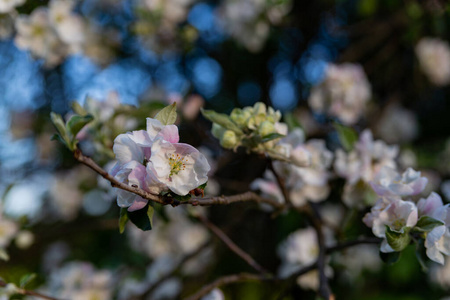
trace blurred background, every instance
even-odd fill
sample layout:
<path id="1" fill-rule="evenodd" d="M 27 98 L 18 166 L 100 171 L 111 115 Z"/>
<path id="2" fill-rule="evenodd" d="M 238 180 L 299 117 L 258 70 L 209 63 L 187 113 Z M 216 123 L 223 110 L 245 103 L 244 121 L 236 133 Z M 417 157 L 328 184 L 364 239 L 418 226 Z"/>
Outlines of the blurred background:
<path id="1" fill-rule="evenodd" d="M 119 134 L 145 127 L 145 120 L 170 103 L 177 102 L 181 140 L 197 147 L 207 156 L 212 168 L 206 193 L 210 195 L 233 194 L 247 191 L 256 178 L 263 176 L 268 161 L 240 149 L 236 152 L 222 149 L 210 132 L 211 124 L 199 114 L 200 107 L 224 113 L 261 101 L 281 111 L 290 128 L 300 124 L 308 138 L 324 138 L 331 152 L 339 147 L 336 132 L 330 129 L 335 120 L 360 132 L 369 127 L 376 138 L 399 146 L 398 165 L 420 169 L 429 180 L 429 191 L 437 191 L 447 203 L 450 199 L 450 47 L 450 6 L 446 1 L 354 0 L 346 1 L 232 0 L 212 1 L 190 0 L 56 0 L 48 1 L 0 0 L 0 242 L 1 256 L 10 260 L 0 261 L 0 275 L 5 281 L 18 283 L 22 275 L 34 273 L 38 275 L 27 287 L 60 297 L 83 299 L 130 299 L 176 299 L 189 295 L 219 276 L 252 270 L 183 209 L 157 208 L 154 231 L 142 232 L 131 225 L 120 235 L 115 191 L 92 171 L 75 162 L 70 152 L 51 138 L 55 131 L 50 121 L 50 111 L 69 117 L 75 103 L 96 119 L 78 135 L 81 149 L 107 169 L 111 168 L 113 139 Z M 429 272 L 423 272 L 412 249 L 407 248 L 395 265 L 383 264 L 378 257 L 378 246 L 362 246 L 331 256 L 330 285 L 337 299 L 443 299 L 450 287 L 450 266 L 429 265 Z M 255 205 L 237 204 L 225 207 L 198 208 L 265 267 L 276 273 L 280 263 L 279 246 L 293 231 L 306 226 L 306 221 L 295 212 L 272 219 L 269 212 Z M 222 289 L 226 299 L 315 299 L 317 283 L 306 281 L 293 286 L 255 282 L 230 285 Z M 346 207 L 339 198 L 344 182 L 337 179 L 332 184 L 333 191 L 321 207 L 341 229 L 339 238 L 351 239 L 362 235 L 373 236 L 361 221 L 366 211 Z M 344 93 L 348 107 L 333 107 L 326 103 Z M 163 273 L 171 275 L 160 282 Z M 183 262 L 187 255 L 194 257 Z"/>

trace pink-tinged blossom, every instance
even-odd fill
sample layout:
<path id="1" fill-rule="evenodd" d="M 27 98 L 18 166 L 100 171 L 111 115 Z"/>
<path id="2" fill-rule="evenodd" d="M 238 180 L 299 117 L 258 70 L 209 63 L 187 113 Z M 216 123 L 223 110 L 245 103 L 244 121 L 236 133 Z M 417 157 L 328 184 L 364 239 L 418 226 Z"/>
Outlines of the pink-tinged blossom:
<path id="1" fill-rule="evenodd" d="M 149 164 L 147 166 L 147 173 L 155 175 L 155 184 L 163 183 L 172 191 L 180 195 L 186 195 L 191 190 L 205 183 L 208 179 L 207 174 L 211 169 L 205 157 L 196 149 L 190 145 L 181 143 L 170 143 L 158 138 L 152 145 L 152 153 Z"/>
<path id="2" fill-rule="evenodd" d="M 376 193 L 381 196 L 389 195 L 396 196 L 410 196 L 419 194 L 423 191 L 428 181 L 426 177 L 421 177 L 420 171 L 415 171 L 411 168 L 408 168 L 403 174 L 399 174 L 396 170 L 389 167 L 383 167 L 376 175 L 374 179 L 370 184 Z"/>
<path id="3" fill-rule="evenodd" d="M 345 204 L 351 207 L 363 207 L 368 203 L 365 203 L 363 197 L 371 191 L 369 184 L 375 177 L 378 172 L 384 167 L 396 168 L 396 164 L 395 159 L 398 154 L 398 146 L 387 146 L 383 141 L 378 140 L 374 140 L 370 130 L 366 130 L 362 132 L 358 141 L 351 152 L 347 153 L 340 149 L 336 150 L 336 159 L 334 163 L 334 168 L 337 175 L 346 179 L 346 183 L 344 187 L 344 193 L 342 197 Z"/>
<path id="4" fill-rule="evenodd" d="M 418 218 L 418 211 L 416 206 L 413 202 L 401 200 L 400 198 L 395 198 L 389 199 L 380 197 L 376 204 L 372 209 L 370 213 L 366 214 L 363 220 L 366 225 L 372 228 L 374 235 L 380 238 L 384 238 L 380 250 L 382 252 L 392 252 L 394 251 L 387 242 L 385 233 L 387 225 L 393 231 L 401 233 L 405 233 L 405 227 L 413 228 L 417 224 Z"/>
<path id="5" fill-rule="evenodd" d="M 179 195 L 186 195 L 191 190 L 205 183 L 208 179 L 207 174 L 211 170 L 207 160 L 197 149 L 187 144 L 179 143 L 178 128 L 174 125 L 164 125 L 156 119 L 147 118 L 147 130 L 135 131 L 120 135 L 115 139 L 113 150 L 118 161 L 110 173 L 118 180 L 133 187 L 140 188 L 156 195 L 168 189 Z M 128 207 L 129 212 L 143 208 L 148 201 L 132 193 L 121 190 L 118 193 L 118 206 Z"/>
<path id="6" fill-rule="evenodd" d="M 420 199 L 417 205 L 420 217 L 424 216 L 428 216 L 444 223 L 444 225 L 437 226 L 427 233 L 425 241 L 426 253 L 430 259 L 441 264 L 444 264 L 444 255 L 450 255 L 450 232 L 448 226 L 450 223 L 450 209 L 449 204 L 444 205 L 439 195 L 433 192 L 428 198 L 424 199 L 425 198 Z"/>
<path id="7" fill-rule="evenodd" d="M 363 69 L 360 65 L 347 63 L 340 65 L 330 64 L 326 70 L 325 78 L 321 84 L 312 89 L 308 102 L 313 111 L 320 113 L 326 113 L 332 116 L 339 118 L 344 124 L 349 125 L 356 123 L 365 111 L 367 103 L 371 96 L 371 88 Z"/>

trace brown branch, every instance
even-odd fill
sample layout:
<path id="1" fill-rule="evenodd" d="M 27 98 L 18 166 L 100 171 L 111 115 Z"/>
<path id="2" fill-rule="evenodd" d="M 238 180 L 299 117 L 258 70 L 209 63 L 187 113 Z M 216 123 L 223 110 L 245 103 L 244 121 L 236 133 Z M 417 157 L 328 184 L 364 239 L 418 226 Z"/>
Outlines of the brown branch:
<path id="1" fill-rule="evenodd" d="M 268 159 L 268 166 L 271 171 L 276 179 L 277 182 L 279 186 L 286 204 L 290 207 L 294 206 L 293 205 L 291 201 L 285 184 L 284 179 L 281 178 L 276 171 L 273 165 L 273 163 L 272 159 Z"/>
<path id="2" fill-rule="evenodd" d="M 75 159 L 93 170 L 111 183 L 112 186 L 138 195 L 147 200 L 155 202 L 164 205 L 168 205 L 177 206 L 181 204 L 189 204 L 195 206 L 223 205 L 241 202 L 253 201 L 259 203 L 265 203 L 277 208 L 281 207 L 283 205 L 271 199 L 264 198 L 252 192 L 248 192 L 231 196 L 223 196 L 203 198 L 192 198 L 187 201 L 181 201 L 171 198 L 153 194 L 139 188 L 130 186 L 117 180 L 97 164 L 91 158 L 84 155 L 82 153 L 78 148 L 74 152 Z"/>
<path id="3" fill-rule="evenodd" d="M 275 280 L 274 278 L 263 276 L 265 275 L 260 275 L 245 273 L 240 273 L 242 274 L 237 274 L 221 277 L 217 279 L 211 283 L 205 286 L 193 295 L 184 300 L 197 300 L 204 296 L 210 292 L 214 289 L 220 286 L 229 284 L 237 282 L 250 281 L 260 281 Z"/>
<path id="4" fill-rule="evenodd" d="M 194 206 L 199 206 L 222 205 L 226 205 L 234 203 L 252 201 L 259 203 L 265 203 L 270 205 L 276 208 L 280 208 L 284 206 L 283 205 L 274 200 L 267 198 L 262 197 L 257 194 L 253 192 L 249 191 L 244 193 L 231 196 L 221 196 L 201 198 L 192 198 L 189 200 L 178 203 L 181 204 L 190 204 Z"/>
<path id="5" fill-rule="evenodd" d="M 223 231 L 208 220 L 208 219 L 201 215 L 198 215 L 197 218 L 211 231 L 232 251 L 240 257 L 258 272 L 269 275 L 269 272 L 266 270 L 259 264 L 247 253 L 243 250 L 230 239 Z"/>
<path id="6" fill-rule="evenodd" d="M 48 296 L 34 291 L 17 288 L 16 293 L 17 294 L 32 296 L 48 300 L 59 300 L 59 299 Z M 0 287 L 6 287 L 7 285 L 7 283 L 2 280 L 0 280 Z"/>

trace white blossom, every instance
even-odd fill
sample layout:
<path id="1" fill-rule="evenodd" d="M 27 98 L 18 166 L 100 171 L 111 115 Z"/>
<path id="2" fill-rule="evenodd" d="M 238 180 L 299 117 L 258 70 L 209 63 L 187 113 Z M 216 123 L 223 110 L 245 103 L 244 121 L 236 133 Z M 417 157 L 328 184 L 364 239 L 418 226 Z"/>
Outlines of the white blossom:
<path id="1" fill-rule="evenodd" d="M 338 118 L 345 124 L 350 125 L 358 121 L 365 111 L 367 103 L 371 96 L 371 87 L 361 66 L 354 64 L 347 63 L 339 65 L 331 64 L 327 66 L 325 77 L 322 83 L 312 89 L 308 102 L 314 112 L 325 113 Z"/>
<path id="2" fill-rule="evenodd" d="M 0 0 L 0 14 L 3 14 L 8 13 L 13 11 L 15 7 L 19 6 L 25 3 L 25 0 Z"/>
<path id="3" fill-rule="evenodd" d="M 423 71 L 427 76 L 432 83 L 438 86 L 442 86 L 448 84 L 450 81 L 450 48 L 447 42 L 437 38 L 423 37 L 416 46 L 415 50 L 421 67 Z"/>

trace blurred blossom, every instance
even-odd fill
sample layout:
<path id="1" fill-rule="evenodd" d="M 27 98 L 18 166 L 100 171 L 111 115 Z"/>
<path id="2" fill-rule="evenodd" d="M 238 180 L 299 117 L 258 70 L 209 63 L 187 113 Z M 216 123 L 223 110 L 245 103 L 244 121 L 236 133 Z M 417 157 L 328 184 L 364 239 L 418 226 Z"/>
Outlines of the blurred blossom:
<path id="1" fill-rule="evenodd" d="M 412 141 L 416 137 L 418 133 L 418 124 L 416 116 L 413 112 L 403 108 L 399 104 L 395 103 L 390 105 L 386 107 L 381 117 L 377 122 L 375 132 L 385 141 L 389 143 L 399 143 L 399 144 Z"/>
<path id="2" fill-rule="evenodd" d="M 56 295 L 63 299 L 84 300 L 88 299 L 105 300 L 112 299 L 112 291 L 114 287 L 114 278 L 112 273 L 108 270 L 96 270 L 89 262 L 80 262 L 76 261 L 67 263 L 60 268 L 52 271 L 49 281 L 44 289 L 53 295 Z"/>
<path id="3" fill-rule="evenodd" d="M 15 242 L 16 246 L 21 249 L 26 249 L 30 247 L 34 242 L 35 238 L 33 233 L 30 231 L 26 230 L 22 230 L 20 231 L 19 231 L 16 237 Z"/>
<path id="4" fill-rule="evenodd" d="M 200 111 L 200 110 L 204 105 L 204 99 L 199 95 L 190 95 L 186 100 L 182 107 L 182 112 L 184 117 L 188 120 L 192 120 L 196 119 Z"/>
<path id="5" fill-rule="evenodd" d="M 225 297 L 223 293 L 219 288 L 216 288 L 214 289 L 206 295 L 201 298 L 201 300 L 225 300 Z"/>
<path id="6" fill-rule="evenodd" d="M 442 193 L 447 201 L 448 202 L 450 202 L 450 180 L 445 180 L 441 185 L 441 189 Z"/>
<path id="7" fill-rule="evenodd" d="M 334 168 L 337 175 L 346 179 L 346 183 L 344 187 L 343 201 L 347 206 L 363 208 L 366 204 L 372 204 L 374 199 L 369 196 L 371 190 L 368 185 L 375 177 L 382 167 L 387 167 L 396 168 L 396 164 L 395 159 L 398 154 L 398 146 L 389 146 L 380 140 L 374 140 L 370 130 L 365 130 L 360 135 L 359 141 L 355 143 L 354 148 L 351 152 L 347 153 L 340 149 L 336 150 L 336 159 L 334 163 Z"/>
<path id="8" fill-rule="evenodd" d="M 291 9 L 292 5 L 292 1 L 274 1 L 252 0 L 245 0 L 241 1 L 235 0 L 226 0 L 221 3 L 217 10 L 220 21 L 225 31 L 252 52 L 257 52 L 262 49 L 269 34 L 270 23 L 275 24 L 280 23 L 282 19 Z"/>
<path id="9" fill-rule="evenodd" d="M 80 188 L 83 183 L 94 182 L 96 177 L 95 173 L 81 165 L 78 165 L 72 169 L 56 173 L 55 177 L 50 187 L 50 200 L 59 217 L 69 221 L 76 218 L 82 205 L 83 197 L 83 193 Z"/>
<path id="10" fill-rule="evenodd" d="M 410 149 L 402 149 L 398 158 L 399 165 L 401 169 L 405 169 L 410 168 L 408 167 L 415 168 L 417 165 L 417 157 L 414 151 Z"/>
<path id="11" fill-rule="evenodd" d="M 58 241 L 49 245 L 46 249 L 44 254 L 42 258 L 42 264 L 43 268 L 46 272 L 50 272 L 50 271 L 58 268 L 61 264 L 68 256 L 70 253 L 70 249 L 67 243 L 62 241 Z"/>
<path id="12" fill-rule="evenodd" d="M 6 219 L 4 215 L 3 215 L 0 210 L 0 248 L 6 248 L 14 238 L 19 229 L 17 224 L 11 220 Z"/>
<path id="13" fill-rule="evenodd" d="M 367 103 L 371 97 L 371 87 L 364 72 L 363 68 L 359 65 L 348 63 L 339 65 L 329 64 L 326 70 L 325 78 L 322 83 L 312 89 L 309 97 L 308 102 L 313 111 L 319 113 L 324 113 L 340 119 L 344 124 L 349 125 L 355 124 L 365 112 Z"/>
<path id="14" fill-rule="evenodd" d="M 31 136 L 33 134 L 33 130 L 35 118 L 35 116 L 32 111 L 28 110 L 22 111 L 12 111 L 10 117 L 11 119 L 9 132 L 11 133 L 14 139 L 19 139 Z"/>
<path id="15" fill-rule="evenodd" d="M 444 265 L 433 264 L 433 265 L 430 269 L 429 276 L 431 281 L 439 286 L 444 289 L 449 289 L 450 287 L 450 260 L 448 259 L 447 259 Z"/>
<path id="16" fill-rule="evenodd" d="M 127 230 L 131 244 L 135 249 L 146 254 L 150 257 L 157 260 L 163 257 L 169 258 L 172 260 L 177 261 L 186 255 L 193 252 L 206 242 L 209 237 L 209 233 L 204 227 L 199 224 L 192 222 L 188 217 L 183 209 L 178 209 L 165 208 L 169 222 L 165 223 L 163 219 L 159 218 L 155 215 L 153 223 L 152 234 L 150 235 L 134 226 L 130 226 Z M 195 268 L 187 270 L 190 274 L 197 274 L 202 271 L 205 266 L 210 262 L 212 257 L 200 259 L 198 257 L 191 259 L 196 262 Z"/>
<path id="17" fill-rule="evenodd" d="M 337 255 L 336 260 L 339 264 L 342 264 L 345 268 L 344 274 L 351 280 L 354 281 L 359 278 L 362 274 L 363 270 L 368 270 L 372 272 L 375 272 L 381 269 L 383 263 L 379 256 L 379 248 L 375 245 L 358 245 L 353 247 L 349 247 Z"/>
<path id="18" fill-rule="evenodd" d="M 343 223 L 344 219 L 345 211 L 343 206 L 335 204 L 331 204 L 327 203 L 323 205 L 320 207 L 321 216 L 325 225 L 333 229 L 335 229 L 340 228 Z"/>
<path id="19" fill-rule="evenodd" d="M 13 11 L 15 7 L 20 6 L 25 3 L 25 0 L 0 0 L 0 14 L 8 13 L 9 12 Z"/>
<path id="20" fill-rule="evenodd" d="M 439 189 L 442 179 L 439 173 L 431 169 L 423 169 L 422 172 L 423 176 L 427 178 L 428 179 L 428 183 L 425 188 L 421 194 L 422 196 L 426 196 L 435 191 Z"/>
<path id="21" fill-rule="evenodd" d="M 450 81 L 450 48 L 448 42 L 445 41 L 438 38 L 425 37 L 420 40 L 416 46 L 415 50 L 421 67 L 423 71 L 434 85 L 440 86 L 447 85 Z"/>

